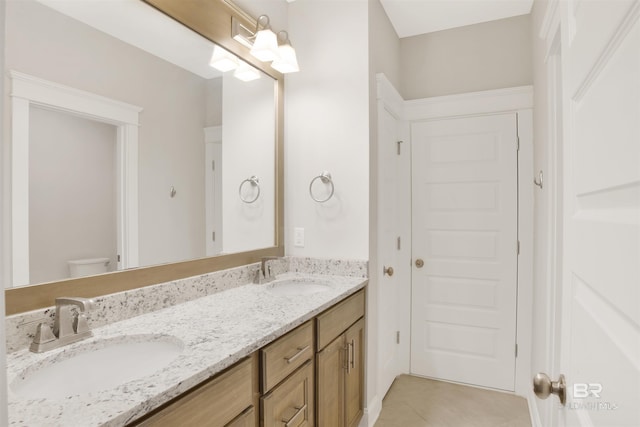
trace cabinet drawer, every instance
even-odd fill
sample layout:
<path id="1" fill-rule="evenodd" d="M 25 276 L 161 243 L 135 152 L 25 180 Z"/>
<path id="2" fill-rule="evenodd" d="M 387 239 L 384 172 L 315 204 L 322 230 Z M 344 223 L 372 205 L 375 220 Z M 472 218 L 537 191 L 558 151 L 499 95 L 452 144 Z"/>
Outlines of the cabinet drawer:
<path id="1" fill-rule="evenodd" d="M 270 344 L 261 350 L 262 372 L 261 390 L 264 394 L 270 390 L 313 356 L 314 352 L 313 343 L 313 323 L 310 321 L 301 326 Z"/>
<path id="2" fill-rule="evenodd" d="M 256 416 L 254 407 L 253 406 L 249 408 L 235 419 L 226 425 L 224 427 L 256 427 Z"/>
<path id="3" fill-rule="evenodd" d="M 239 363 L 211 380 L 189 391 L 160 409 L 136 425 L 143 426 L 163 426 L 172 427 L 179 426 L 184 427 L 188 426 L 199 427 L 205 426 L 222 427 L 233 421 L 241 413 L 252 405 L 253 389 L 253 362 L 258 362 L 252 357 Z"/>
<path id="4" fill-rule="evenodd" d="M 365 306 L 365 296 L 363 289 L 323 313 L 317 317 L 317 349 L 320 350 L 331 342 L 360 318 L 364 316 Z"/>
<path id="5" fill-rule="evenodd" d="M 314 427 L 314 379 L 313 360 L 308 360 L 302 367 L 261 399 L 263 422 L 263 427 Z"/>

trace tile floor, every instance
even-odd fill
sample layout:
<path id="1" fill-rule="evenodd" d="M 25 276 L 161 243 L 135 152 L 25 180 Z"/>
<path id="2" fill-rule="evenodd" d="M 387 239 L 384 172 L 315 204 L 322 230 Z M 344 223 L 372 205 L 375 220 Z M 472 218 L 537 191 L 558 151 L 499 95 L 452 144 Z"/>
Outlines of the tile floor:
<path id="1" fill-rule="evenodd" d="M 524 398 L 504 393 L 405 375 L 400 375 L 394 382 L 383 401 L 382 411 L 374 427 L 517 427 L 531 427 L 527 403 Z"/>

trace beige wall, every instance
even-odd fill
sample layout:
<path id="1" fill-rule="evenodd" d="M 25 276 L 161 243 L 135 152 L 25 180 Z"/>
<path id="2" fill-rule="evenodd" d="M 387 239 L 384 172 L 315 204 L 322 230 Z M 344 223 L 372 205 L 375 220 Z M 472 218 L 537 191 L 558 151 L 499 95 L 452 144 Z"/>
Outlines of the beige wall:
<path id="1" fill-rule="evenodd" d="M 78 117 L 68 114 L 31 106 L 29 118 L 30 131 L 29 148 L 29 263 L 31 284 L 59 280 L 69 277 L 68 260 L 106 257 L 110 259 L 112 268 L 117 262 L 116 189 L 116 130 L 115 126 Z"/>
<path id="2" fill-rule="evenodd" d="M 400 67 L 400 50 L 401 42 L 379 0 L 369 0 L 369 49 L 370 71 L 371 75 L 375 78 L 375 73 L 384 73 L 391 83 L 398 89 L 400 88 L 400 80 L 401 76 Z M 375 91 L 369 96 L 373 95 L 373 105 L 375 105 Z M 372 89 L 375 90 L 375 84 Z"/>
<path id="3" fill-rule="evenodd" d="M 512 87 L 532 84 L 531 39 L 531 24 L 529 15 L 520 16 L 400 39 L 400 91 L 405 99 L 414 99 Z"/>
<path id="4" fill-rule="evenodd" d="M 140 264 L 147 265 L 200 257 L 205 254 L 203 139 L 203 129 L 205 125 L 205 82 L 202 78 L 52 10 L 36 2 L 14 2 L 7 2 L 7 37 L 5 70 L 12 69 L 51 81 L 142 107 L 139 135 L 139 212 Z M 178 191 L 175 199 L 168 196 L 172 185 Z M 5 117 L 4 138 L 8 136 L 7 116 Z M 10 101 L 5 91 L 5 109 Z"/>

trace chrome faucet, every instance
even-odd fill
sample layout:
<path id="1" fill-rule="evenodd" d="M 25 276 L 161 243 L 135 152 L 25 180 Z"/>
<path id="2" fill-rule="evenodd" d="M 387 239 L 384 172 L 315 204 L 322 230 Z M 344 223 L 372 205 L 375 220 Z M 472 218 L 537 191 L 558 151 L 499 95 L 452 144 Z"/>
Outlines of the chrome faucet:
<path id="1" fill-rule="evenodd" d="M 53 332 L 47 323 L 40 323 L 37 327 L 36 334 L 30 348 L 32 352 L 40 353 L 72 343 L 92 336 L 92 332 L 89 328 L 86 316 L 86 312 L 90 310 L 93 306 L 93 300 L 85 298 L 73 297 L 60 297 L 55 299 L 56 309 L 56 314 L 54 323 Z M 72 314 L 70 310 L 70 306 L 76 306 L 78 311 Z"/>
<path id="2" fill-rule="evenodd" d="M 256 273 L 255 280 L 254 278 L 254 283 L 259 284 L 271 282 L 275 279 L 275 275 L 272 274 L 271 267 L 267 263 L 268 261 L 281 259 L 280 257 L 274 256 L 261 257 L 261 264 L 260 268 Z"/>

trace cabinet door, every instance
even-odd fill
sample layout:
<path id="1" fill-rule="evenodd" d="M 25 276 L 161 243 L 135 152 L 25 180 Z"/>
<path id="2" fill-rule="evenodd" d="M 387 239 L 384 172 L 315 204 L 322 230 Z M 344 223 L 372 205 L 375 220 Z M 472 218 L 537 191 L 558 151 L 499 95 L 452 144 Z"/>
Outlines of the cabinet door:
<path id="1" fill-rule="evenodd" d="M 302 367 L 261 399 L 263 421 L 262 426 L 267 427 L 311 427 L 315 426 L 314 419 L 314 381 L 313 358 L 305 363 Z"/>
<path id="2" fill-rule="evenodd" d="M 345 423 L 346 427 L 352 427 L 357 426 L 363 414 L 363 392 L 364 374 L 363 357 L 364 353 L 363 349 L 364 341 L 364 319 L 361 319 L 345 332 L 347 352 L 347 368 L 345 374 Z"/>
<path id="3" fill-rule="evenodd" d="M 340 427 L 344 426 L 344 390 L 346 366 L 345 337 L 341 335 L 333 341 L 317 354 L 316 362 L 317 366 L 317 426 L 329 426 Z"/>

